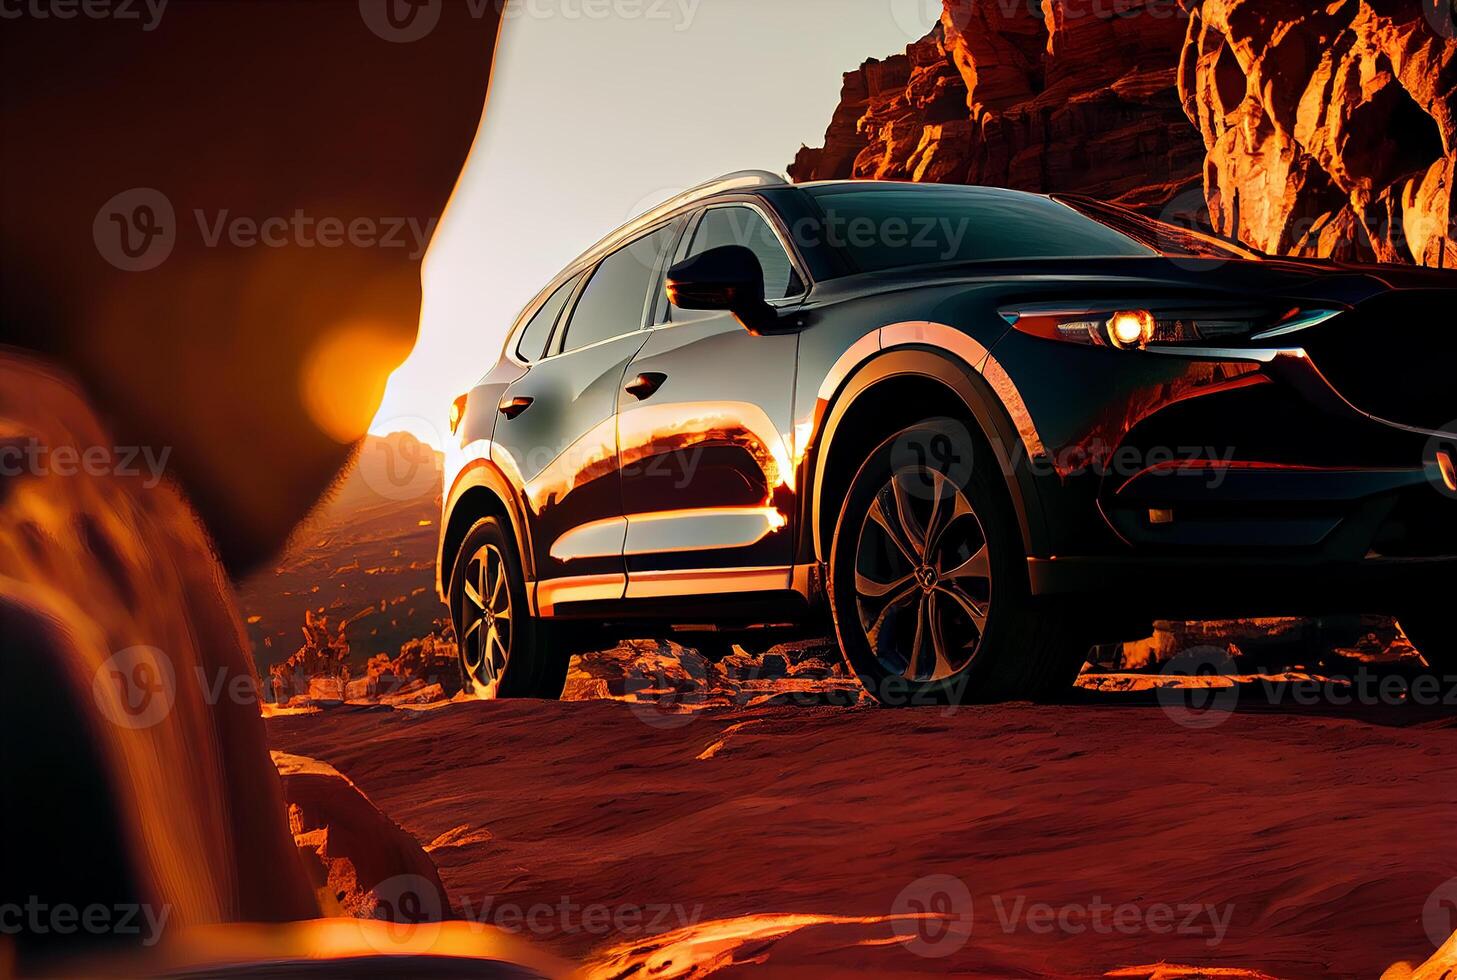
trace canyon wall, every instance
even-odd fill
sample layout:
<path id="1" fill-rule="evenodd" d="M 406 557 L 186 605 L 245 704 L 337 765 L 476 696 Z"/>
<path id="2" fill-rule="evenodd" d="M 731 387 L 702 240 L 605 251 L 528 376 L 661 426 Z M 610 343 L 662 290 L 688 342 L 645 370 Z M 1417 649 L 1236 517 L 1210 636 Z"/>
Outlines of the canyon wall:
<path id="1" fill-rule="evenodd" d="M 1453 43 L 1450 7 L 1442 12 L 1429 0 L 1368 0 L 1320 5 L 1283 0 L 1205 0 L 1190 6 L 1189 28 L 1179 68 L 1179 91 L 1189 117 L 1197 125 L 1206 148 L 1205 189 L 1212 223 L 1218 230 L 1271 253 L 1457 266 L 1452 204 L 1457 142 L 1457 43 Z"/>
<path id="2" fill-rule="evenodd" d="M 953 0 L 948 0 L 933 31 L 900 54 L 848 72 L 822 148 L 802 148 L 788 172 L 795 181 L 860 178 L 987 184 L 1027 190 L 1086 194 L 1171 218 L 1196 220 L 1268 252 L 1452 266 L 1457 258 L 1452 230 L 1457 53 L 1448 0 L 1339 0 L 1319 6 L 1299 0 Z"/>

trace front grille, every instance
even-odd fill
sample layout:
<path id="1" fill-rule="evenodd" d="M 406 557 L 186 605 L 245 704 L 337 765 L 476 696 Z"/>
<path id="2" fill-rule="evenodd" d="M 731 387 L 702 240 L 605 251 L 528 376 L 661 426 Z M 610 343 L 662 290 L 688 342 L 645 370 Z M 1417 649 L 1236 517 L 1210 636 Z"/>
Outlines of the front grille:
<path id="1" fill-rule="evenodd" d="M 1457 290 L 1415 290 L 1383 294 L 1362 304 L 1354 311 L 1314 330 L 1300 340 L 1318 369 L 1342 396 L 1360 410 L 1389 422 L 1426 429 L 1457 429 Z"/>

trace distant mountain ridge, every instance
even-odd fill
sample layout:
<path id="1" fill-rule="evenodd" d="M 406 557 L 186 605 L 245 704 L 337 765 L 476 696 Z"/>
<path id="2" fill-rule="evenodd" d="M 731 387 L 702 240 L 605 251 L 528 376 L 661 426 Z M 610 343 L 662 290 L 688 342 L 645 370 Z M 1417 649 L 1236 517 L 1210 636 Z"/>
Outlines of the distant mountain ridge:
<path id="1" fill-rule="evenodd" d="M 312 515 L 297 530 L 273 566 L 238 583 L 239 601 L 260 672 L 291 655 L 301 644 L 306 611 L 327 616 L 333 629 L 344 622 L 350 647 L 349 661 L 360 677 L 369 658 L 382 652 L 394 657 L 405 642 L 444 629 L 447 615 L 434 590 L 434 563 L 441 507 L 442 455 L 406 432 L 366 437 L 352 465 Z"/>

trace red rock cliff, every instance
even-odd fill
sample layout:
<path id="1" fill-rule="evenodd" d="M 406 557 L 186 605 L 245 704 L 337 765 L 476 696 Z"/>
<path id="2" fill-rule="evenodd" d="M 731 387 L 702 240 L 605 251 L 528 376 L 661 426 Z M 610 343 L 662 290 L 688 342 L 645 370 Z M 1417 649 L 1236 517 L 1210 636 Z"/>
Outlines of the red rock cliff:
<path id="1" fill-rule="evenodd" d="M 795 180 L 872 178 L 988 184 L 1038 191 L 1079 192 L 1151 211 L 1182 215 L 1201 211 L 1216 229 L 1269 252 L 1452 265 L 1457 259 L 1453 233 L 1454 128 L 1457 124 L 1457 47 L 1446 0 L 1337 0 L 1323 5 L 1294 0 L 1052 0 L 1040 4 L 997 0 L 947 0 L 940 24 L 901 56 L 869 61 L 848 75 L 822 149 L 802 148 L 788 171 Z"/>
<path id="2" fill-rule="evenodd" d="M 1366 0 L 1321 4 L 1283 0 L 1204 0 L 1193 5 L 1179 73 L 1180 94 L 1206 145 L 1205 188 L 1212 222 L 1218 230 L 1270 252 L 1452 266 L 1457 263 L 1452 204 L 1457 127 L 1457 53 L 1449 0 Z"/>
<path id="3" fill-rule="evenodd" d="M 909 46 L 905 54 L 869 62 L 846 75 L 841 104 L 830 124 L 824 149 L 802 148 L 789 172 L 796 181 L 852 177 L 988 184 L 1028 190 L 1076 191 L 1137 206 L 1160 206 L 1197 183 L 1203 146 L 1184 114 L 1177 90 L 1177 55 L 1187 31 L 1188 17 L 1168 0 L 1126 0 L 1115 5 L 1125 16 L 1100 16 L 1106 0 L 1056 0 L 1043 16 L 1028 2 L 947 0 L 942 20 L 927 37 Z"/>

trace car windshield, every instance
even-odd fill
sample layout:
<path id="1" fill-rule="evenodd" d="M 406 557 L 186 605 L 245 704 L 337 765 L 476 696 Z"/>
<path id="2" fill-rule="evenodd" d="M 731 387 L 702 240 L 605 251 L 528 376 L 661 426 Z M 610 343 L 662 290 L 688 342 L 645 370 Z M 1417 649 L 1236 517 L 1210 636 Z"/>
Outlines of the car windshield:
<path id="1" fill-rule="evenodd" d="M 1088 198 L 1054 195 L 1055 199 L 1084 214 L 1151 247 L 1161 254 L 1206 258 L 1224 258 L 1257 259 L 1265 257 L 1261 252 L 1209 233 L 1150 218 L 1125 208 Z"/>
<path id="2" fill-rule="evenodd" d="M 870 272 L 928 264 L 1019 259 L 1087 257 L 1148 257 L 1160 254 L 1245 257 L 1243 253 L 1226 247 L 1215 250 L 1215 241 L 1105 205 L 1109 212 L 1136 220 L 1117 221 L 1079 206 L 1081 202 L 1056 200 L 1049 197 L 994 188 L 933 185 L 858 185 L 850 183 L 804 188 L 819 208 L 824 223 L 813 231 L 824 242 L 843 251 L 857 271 Z"/>

